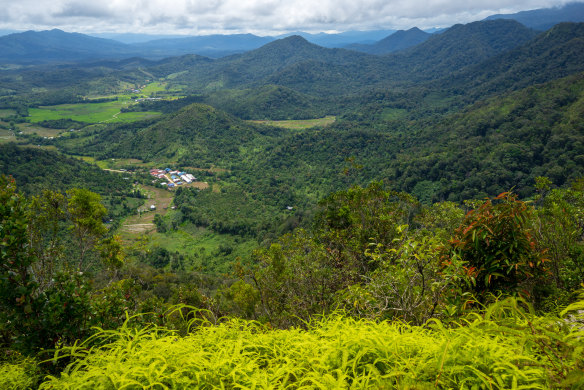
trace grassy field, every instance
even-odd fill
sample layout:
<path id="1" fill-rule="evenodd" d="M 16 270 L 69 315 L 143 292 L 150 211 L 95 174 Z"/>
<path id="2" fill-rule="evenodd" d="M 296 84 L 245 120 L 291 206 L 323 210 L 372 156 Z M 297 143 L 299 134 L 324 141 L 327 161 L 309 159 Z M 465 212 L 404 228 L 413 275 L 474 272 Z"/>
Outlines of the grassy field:
<path id="1" fill-rule="evenodd" d="M 38 108 L 31 108 L 29 111 L 29 118 L 32 123 L 40 122 L 46 120 L 70 119 L 78 121 L 91 123 L 114 122 L 129 122 L 161 115 L 159 112 L 133 112 L 121 113 L 120 109 L 132 104 L 127 100 L 118 100 L 109 102 L 93 103 L 67 104 L 52 106 L 42 106 Z"/>
<path id="2" fill-rule="evenodd" d="M 17 130 L 25 134 L 35 134 L 42 137 L 57 137 L 65 131 L 58 129 L 52 129 L 44 128 L 40 126 L 33 124 L 27 123 L 17 124 Z"/>
<path id="3" fill-rule="evenodd" d="M 144 243 L 150 249 L 160 247 L 172 252 L 177 252 L 187 256 L 191 261 L 185 265 L 189 268 L 223 273 L 231 271 L 231 265 L 236 257 L 246 257 L 258 244 L 253 240 L 227 234 L 218 234 L 207 228 L 186 224 L 166 233 L 158 233 L 153 222 L 156 215 L 171 217 L 176 211 L 171 209 L 174 193 L 165 189 L 148 186 L 143 186 L 142 190 L 150 197 L 138 208 L 141 212 L 127 217 L 119 228 L 118 232 L 125 244 L 130 246 L 139 242 Z M 157 209 L 150 211 L 150 205 L 155 205 Z M 201 186 L 208 186 L 207 183 L 194 183 Z"/>
<path id="4" fill-rule="evenodd" d="M 178 252 L 191 258 L 192 262 L 189 268 L 202 270 L 213 273 L 228 273 L 232 271 L 232 264 L 238 256 L 245 262 L 252 250 L 258 247 L 258 243 L 252 239 L 246 239 L 239 236 L 224 234 L 219 234 L 207 228 L 190 225 L 186 225 L 178 228 L 177 230 L 162 234 L 154 232 L 150 235 L 151 240 L 150 243 L 151 247 L 161 247 L 171 252 Z M 225 249 L 230 253 L 224 253 Z"/>
<path id="5" fill-rule="evenodd" d="M 147 85 L 141 90 L 142 94 L 148 95 L 159 92 L 165 92 L 166 90 L 167 83 L 159 82 L 154 82 Z"/>
<path id="6" fill-rule="evenodd" d="M 274 126 L 295 130 L 301 130 L 316 127 L 322 127 L 327 126 L 335 122 L 336 118 L 335 116 L 326 116 L 326 117 L 317 119 L 303 120 L 285 120 L 281 121 L 261 120 L 253 120 L 249 122 Z"/>
<path id="7" fill-rule="evenodd" d="M 16 138 L 13 131 L 2 129 L 0 129 L 0 143 L 15 141 L 17 139 Z"/>
<path id="8" fill-rule="evenodd" d="M 139 207 L 140 212 L 135 215 L 128 217 L 124 222 L 120 230 L 120 235 L 125 242 L 132 242 L 138 239 L 140 235 L 151 233 L 156 229 L 153 221 L 156 214 L 165 215 L 172 203 L 173 195 L 170 191 L 149 186 L 145 186 L 141 188 L 143 192 L 147 194 L 149 198 L 145 202 L 143 206 Z M 153 211 L 150 211 L 151 204 L 157 208 Z"/>
<path id="9" fill-rule="evenodd" d="M 0 118 L 4 118 L 10 116 L 10 115 L 14 115 L 16 113 L 15 110 L 9 109 L 0 109 Z"/>

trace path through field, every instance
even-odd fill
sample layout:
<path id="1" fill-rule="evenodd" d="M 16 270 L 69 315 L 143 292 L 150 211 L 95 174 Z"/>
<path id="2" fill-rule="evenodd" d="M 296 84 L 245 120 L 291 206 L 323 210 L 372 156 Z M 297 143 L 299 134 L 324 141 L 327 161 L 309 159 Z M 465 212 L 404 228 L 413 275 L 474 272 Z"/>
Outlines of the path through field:
<path id="1" fill-rule="evenodd" d="M 164 216 L 167 212 L 173 198 L 173 193 L 167 190 L 150 186 L 143 186 L 144 191 L 150 195 L 150 198 L 146 200 L 145 204 L 139 208 L 140 213 L 129 217 L 125 220 L 120 230 L 123 239 L 130 240 L 142 234 L 152 232 L 155 228 L 153 221 L 155 215 L 159 214 Z M 150 211 L 151 204 L 157 208 L 153 211 Z"/>

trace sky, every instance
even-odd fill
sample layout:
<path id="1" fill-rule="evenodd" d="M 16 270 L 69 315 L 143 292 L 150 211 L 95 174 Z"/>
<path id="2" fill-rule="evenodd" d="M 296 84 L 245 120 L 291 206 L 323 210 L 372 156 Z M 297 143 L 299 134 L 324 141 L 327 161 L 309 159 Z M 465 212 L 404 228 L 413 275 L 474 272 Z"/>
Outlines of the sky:
<path id="1" fill-rule="evenodd" d="M 57 28 L 70 32 L 93 33 L 131 33 L 196 35 L 248 33 L 259 35 L 272 35 L 296 31 L 333 33 L 354 30 L 394 30 L 415 27 L 426 29 L 437 27 L 447 27 L 457 23 L 466 23 L 483 19 L 491 14 L 506 13 L 565 5 L 569 0 L 446 0 L 0 0 L 0 30 L 44 30 Z"/>

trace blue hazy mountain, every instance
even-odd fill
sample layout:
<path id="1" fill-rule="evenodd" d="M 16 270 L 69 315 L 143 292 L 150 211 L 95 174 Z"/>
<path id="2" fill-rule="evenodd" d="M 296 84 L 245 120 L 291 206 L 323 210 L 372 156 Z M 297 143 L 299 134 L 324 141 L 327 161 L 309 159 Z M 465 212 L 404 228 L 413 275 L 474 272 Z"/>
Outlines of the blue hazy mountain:
<path id="1" fill-rule="evenodd" d="M 423 31 L 415 27 L 406 31 L 400 30 L 373 44 L 352 44 L 344 47 L 345 48 L 371 54 L 382 55 L 406 49 L 424 42 L 429 38 L 432 34 Z"/>
<path id="2" fill-rule="evenodd" d="M 504 19 L 513 19 L 523 24 L 528 27 L 538 30 L 544 31 L 561 22 L 584 22 L 584 3 L 580 2 L 566 4 L 562 7 L 558 7 L 532 10 L 519 12 L 514 14 L 499 14 L 490 16 L 485 20 Z"/>
<path id="3" fill-rule="evenodd" d="M 308 42 L 329 48 L 341 48 L 353 44 L 372 44 L 382 39 L 395 32 L 395 30 L 372 30 L 370 31 L 350 31 L 339 33 L 322 33 L 314 34 L 303 32 L 294 32 L 277 36 L 277 38 L 283 38 L 295 35 L 300 36 L 307 40 Z"/>

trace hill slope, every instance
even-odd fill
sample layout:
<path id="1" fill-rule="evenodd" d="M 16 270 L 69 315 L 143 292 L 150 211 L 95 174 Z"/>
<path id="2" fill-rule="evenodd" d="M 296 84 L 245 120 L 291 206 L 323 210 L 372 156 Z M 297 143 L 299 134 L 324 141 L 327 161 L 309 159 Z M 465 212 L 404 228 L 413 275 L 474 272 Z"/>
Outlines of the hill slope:
<path id="1" fill-rule="evenodd" d="M 40 194 L 43 190 L 64 191 L 75 187 L 88 188 L 95 192 L 110 195 L 118 193 L 128 193 L 132 191 L 131 183 L 120 175 L 104 171 L 97 167 L 79 160 L 65 157 L 59 153 L 35 148 L 25 148 L 10 144 L 0 144 L 0 173 L 14 177 L 19 189 L 27 193 Z"/>
<path id="2" fill-rule="evenodd" d="M 545 32 L 540 34 L 533 40 L 513 50 L 491 58 L 480 64 L 469 68 L 442 81 L 439 88 L 444 89 L 455 89 L 468 95 L 478 98 L 500 92 L 524 88 L 528 86 L 564 77 L 584 70 L 584 23 L 562 23 Z"/>
<path id="3" fill-rule="evenodd" d="M 87 153 L 97 153 L 98 157 L 120 156 L 168 162 L 177 161 L 183 165 L 202 166 L 208 166 L 223 161 L 236 162 L 239 156 L 241 149 L 263 135 L 257 128 L 209 106 L 197 103 L 182 108 L 177 112 L 169 115 L 146 127 L 142 127 L 140 123 L 111 126 L 100 133 L 98 138 L 89 141 L 78 149 L 82 150 Z"/>
<path id="4" fill-rule="evenodd" d="M 401 76 L 413 81 L 419 81 L 442 77 L 468 66 L 478 64 L 490 58 L 528 42 L 536 36 L 535 32 L 514 21 L 508 20 L 493 20 L 495 21 L 475 22 L 464 25 L 455 25 L 443 33 L 432 36 L 424 42 L 416 46 L 398 53 L 389 54 L 387 58 L 392 66 Z"/>

